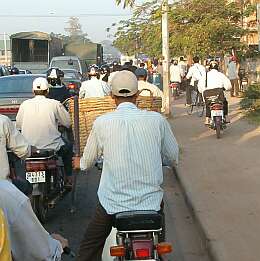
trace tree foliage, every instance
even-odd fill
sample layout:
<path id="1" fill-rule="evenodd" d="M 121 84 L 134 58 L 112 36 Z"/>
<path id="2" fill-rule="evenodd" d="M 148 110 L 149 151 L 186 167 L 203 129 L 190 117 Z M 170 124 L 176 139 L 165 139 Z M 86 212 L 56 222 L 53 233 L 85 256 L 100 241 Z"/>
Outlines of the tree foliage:
<path id="1" fill-rule="evenodd" d="M 65 31 L 70 35 L 66 36 L 62 36 L 64 42 L 75 41 L 85 41 L 89 42 L 88 34 L 83 32 L 82 27 L 82 25 L 81 25 L 78 17 L 70 17 L 67 23 L 68 25 L 69 26 L 65 27 Z"/>
<path id="2" fill-rule="evenodd" d="M 198 54 L 202 56 L 211 55 L 222 54 L 232 48 L 241 49 L 246 48 L 240 40 L 247 31 L 241 27 L 241 21 L 243 17 L 251 14 L 255 9 L 255 7 L 247 4 L 245 0 L 242 7 L 240 1 L 231 3 L 226 0 L 183 0 L 171 5 L 170 4 L 169 19 L 170 45 L 171 55 L 183 55 Z M 128 51 L 129 54 L 138 53 L 145 53 L 152 56 L 161 54 L 161 8 L 157 1 L 149 1 L 138 7 L 134 11 L 132 18 L 126 21 L 122 21 L 120 26 L 116 34 L 116 38 L 114 45 L 123 52 Z"/>

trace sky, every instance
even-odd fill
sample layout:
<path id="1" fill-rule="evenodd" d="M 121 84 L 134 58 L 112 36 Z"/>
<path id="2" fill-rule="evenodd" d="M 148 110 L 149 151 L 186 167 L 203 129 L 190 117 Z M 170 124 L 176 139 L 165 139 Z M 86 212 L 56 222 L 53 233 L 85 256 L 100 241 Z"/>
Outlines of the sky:
<path id="1" fill-rule="evenodd" d="M 1 1 L 0 18 L 1 29 L 0 32 L 0 38 L 3 39 L 3 33 L 11 34 L 23 31 L 41 31 L 49 33 L 52 32 L 65 34 L 64 28 L 66 27 L 66 23 L 70 16 L 78 16 L 84 32 L 88 33 L 90 39 L 95 42 L 98 42 L 109 39 L 107 36 L 106 28 L 111 27 L 111 25 L 125 19 L 130 18 L 131 10 L 129 9 L 123 9 L 122 6 L 116 6 L 115 0 L 45 0 L 41 1 L 37 0 L 12 0 L 11 2 L 7 1 Z M 49 17 L 35 17 L 40 15 Z M 138 0 L 137 3 L 143 2 L 143 0 Z M 114 28 L 111 33 L 115 32 Z M 58 16 L 66 16 L 64 17 L 56 17 Z"/>

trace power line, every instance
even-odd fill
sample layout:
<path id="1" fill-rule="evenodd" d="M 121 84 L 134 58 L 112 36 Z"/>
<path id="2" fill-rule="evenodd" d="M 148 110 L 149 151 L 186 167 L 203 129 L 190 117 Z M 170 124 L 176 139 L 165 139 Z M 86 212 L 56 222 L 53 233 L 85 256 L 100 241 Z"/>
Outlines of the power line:
<path id="1" fill-rule="evenodd" d="M 40 15 L 22 14 L 0 14 L 0 18 L 13 18 L 11 17 L 20 18 L 66 18 L 75 16 L 76 17 L 86 17 L 90 16 L 99 17 L 125 17 L 133 15 L 131 14 L 114 14 L 104 13 L 106 14 L 98 13 L 85 13 L 87 14 L 82 14 L 64 15 L 60 15 L 50 14 L 46 15 L 38 14 Z"/>

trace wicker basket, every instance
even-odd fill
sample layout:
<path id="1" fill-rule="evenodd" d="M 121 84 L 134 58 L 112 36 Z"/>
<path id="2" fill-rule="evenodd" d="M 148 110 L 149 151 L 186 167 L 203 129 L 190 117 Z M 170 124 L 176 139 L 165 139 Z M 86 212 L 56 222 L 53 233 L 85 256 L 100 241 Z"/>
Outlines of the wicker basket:
<path id="1" fill-rule="evenodd" d="M 79 99 L 79 116 L 80 148 L 80 152 L 82 156 L 84 149 L 88 137 L 92 128 L 93 123 L 97 117 L 109 112 L 116 110 L 116 105 L 114 101 L 110 96 L 99 98 L 93 98 Z M 161 112 L 162 103 L 162 99 L 159 97 L 155 97 L 151 96 L 139 96 L 137 100 L 137 106 L 141 109 L 151 110 L 154 111 Z M 72 121 L 72 126 L 74 130 L 74 121 L 73 123 L 74 115 L 74 104 L 73 99 L 71 99 L 69 109 Z"/>

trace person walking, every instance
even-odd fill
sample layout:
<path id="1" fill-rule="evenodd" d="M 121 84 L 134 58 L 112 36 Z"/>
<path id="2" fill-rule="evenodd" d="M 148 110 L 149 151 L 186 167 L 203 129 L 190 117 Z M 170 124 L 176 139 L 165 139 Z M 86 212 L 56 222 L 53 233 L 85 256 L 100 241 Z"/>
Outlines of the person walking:
<path id="1" fill-rule="evenodd" d="M 179 147 L 169 124 L 163 116 L 156 112 L 141 110 L 136 107 L 136 100 L 138 96 L 138 82 L 136 77 L 132 72 L 126 71 L 121 71 L 116 74 L 112 81 L 112 96 L 115 100 L 117 107 L 116 111 L 98 117 L 94 123 L 81 159 L 77 157 L 73 160 L 74 169 L 90 170 L 97 157 L 103 154 L 104 158 L 103 168 L 98 193 L 98 202 L 96 210 L 92 220 L 89 224 L 79 250 L 78 261 L 100 261 L 105 242 L 112 228 L 114 214 L 127 211 L 144 210 L 152 210 L 160 212 L 163 216 L 163 189 L 160 187 L 163 182 L 163 162 L 169 162 L 173 165 L 178 163 Z"/>
<path id="2" fill-rule="evenodd" d="M 238 68 L 235 55 L 230 58 L 228 65 L 227 63 L 227 75 L 231 82 L 232 87 L 230 91 L 231 98 L 232 97 L 238 97 L 239 95 L 239 81 Z"/>

